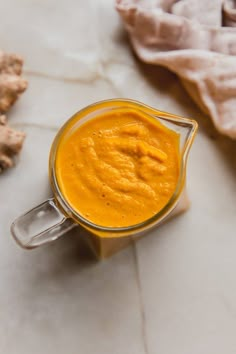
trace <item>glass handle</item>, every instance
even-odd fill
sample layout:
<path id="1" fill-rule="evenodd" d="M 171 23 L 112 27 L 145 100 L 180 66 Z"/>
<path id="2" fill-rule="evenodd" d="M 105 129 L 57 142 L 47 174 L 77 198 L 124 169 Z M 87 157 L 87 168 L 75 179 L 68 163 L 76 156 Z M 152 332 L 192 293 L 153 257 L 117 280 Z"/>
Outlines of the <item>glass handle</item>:
<path id="1" fill-rule="evenodd" d="M 55 240 L 64 234 L 71 229 L 76 225 L 73 220 L 65 217 L 58 208 L 55 202 L 54 198 L 51 198 L 26 213 L 18 218 L 12 223 L 11 228 L 11 232 L 14 238 L 18 244 L 22 247 L 27 249 L 31 249 L 50 242 Z"/>

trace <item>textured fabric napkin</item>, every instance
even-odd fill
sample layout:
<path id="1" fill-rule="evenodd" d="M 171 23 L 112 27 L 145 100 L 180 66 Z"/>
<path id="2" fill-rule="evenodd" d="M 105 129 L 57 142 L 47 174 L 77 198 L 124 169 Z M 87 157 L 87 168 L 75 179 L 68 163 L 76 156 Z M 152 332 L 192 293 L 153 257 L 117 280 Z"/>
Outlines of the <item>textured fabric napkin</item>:
<path id="1" fill-rule="evenodd" d="M 116 7 L 121 15 L 135 51 L 140 59 L 147 63 L 162 65 L 177 74 L 186 90 L 203 111 L 210 115 L 218 131 L 236 140 L 236 1 L 224 0 L 146 0 L 116 0 Z"/>

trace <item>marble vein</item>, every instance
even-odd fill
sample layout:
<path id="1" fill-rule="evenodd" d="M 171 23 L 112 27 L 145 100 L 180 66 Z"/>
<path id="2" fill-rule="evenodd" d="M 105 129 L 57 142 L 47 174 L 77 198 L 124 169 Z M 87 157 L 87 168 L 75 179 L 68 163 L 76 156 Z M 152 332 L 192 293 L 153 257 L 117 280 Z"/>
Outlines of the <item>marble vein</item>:
<path id="1" fill-rule="evenodd" d="M 128 62 L 126 62 L 122 60 L 120 61 L 113 58 L 108 58 L 104 59 L 101 59 L 96 63 L 98 68 L 100 69 L 93 73 L 93 75 L 88 74 L 87 78 L 84 78 L 80 76 L 76 75 L 72 77 L 68 75 L 62 75 L 54 74 L 51 72 L 46 72 L 41 70 L 37 70 L 31 69 L 32 68 L 26 66 L 24 69 L 24 73 L 28 75 L 38 76 L 47 78 L 60 81 L 73 82 L 83 83 L 88 84 L 92 83 L 97 80 L 102 79 L 106 79 L 106 75 L 105 74 L 107 69 L 115 65 L 120 65 L 126 67 L 130 69 L 135 70 L 135 66 Z"/>
<path id="2" fill-rule="evenodd" d="M 116 84 L 114 79 L 110 73 L 116 73 L 117 75 L 117 70 L 116 65 L 130 70 L 135 71 L 135 66 L 129 63 L 122 60 L 120 61 L 113 58 L 109 58 L 103 59 L 101 58 L 97 64 L 98 70 L 91 74 L 91 73 L 84 77 L 76 75 L 74 77 L 70 77 L 67 75 L 60 75 L 38 70 L 34 70 L 28 67 L 25 68 L 24 73 L 29 76 L 38 77 L 59 81 L 70 83 L 87 84 L 91 84 L 99 80 L 103 80 L 109 84 L 117 96 L 122 97 L 122 91 Z"/>
<path id="3" fill-rule="evenodd" d="M 104 79 L 102 75 L 99 73 L 98 72 L 92 76 L 89 76 L 85 78 L 80 77 L 76 76 L 75 77 L 63 76 L 51 73 L 47 73 L 42 71 L 37 71 L 26 68 L 24 71 L 26 75 L 40 77 L 53 80 L 67 82 L 71 83 L 86 84 L 91 84 L 100 79 Z"/>
<path id="4" fill-rule="evenodd" d="M 230 316 L 235 320 L 236 320 L 236 311 L 235 304 L 234 304 L 229 300 L 228 296 L 222 293 L 222 294 L 219 295 L 221 301 L 224 306 L 224 307 L 226 311 L 229 315 Z"/>
<path id="5" fill-rule="evenodd" d="M 142 324 L 142 330 L 143 346 L 144 352 L 145 354 L 149 354 L 148 347 L 147 335 L 146 320 L 146 316 L 144 302 L 142 288 L 141 280 L 140 275 L 138 259 L 137 251 L 135 241 L 133 241 L 132 245 L 134 261 L 135 265 L 136 277 L 137 284 L 139 296 L 140 307 Z"/>
<path id="6" fill-rule="evenodd" d="M 53 126 L 40 123 L 32 123 L 22 122 L 18 123 L 19 122 L 12 124 L 13 127 L 18 128 L 34 128 L 47 130 L 52 131 L 58 131 L 60 127 L 56 126 Z"/>

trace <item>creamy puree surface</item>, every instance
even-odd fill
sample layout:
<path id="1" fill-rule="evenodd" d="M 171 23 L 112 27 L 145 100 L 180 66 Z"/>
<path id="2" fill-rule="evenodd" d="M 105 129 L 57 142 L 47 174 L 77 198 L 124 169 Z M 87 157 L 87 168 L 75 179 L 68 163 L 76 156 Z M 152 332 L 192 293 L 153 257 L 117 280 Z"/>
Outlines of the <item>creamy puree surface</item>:
<path id="1" fill-rule="evenodd" d="M 74 210 L 90 221 L 100 226 L 113 227 L 122 227 L 137 224 L 151 217 L 161 210 L 168 202 L 175 190 L 179 175 L 180 164 L 179 151 L 179 134 L 169 129 L 158 121 L 150 118 L 142 112 L 127 109 L 127 111 L 112 111 L 101 114 L 83 124 L 59 143 L 56 159 L 56 177 L 63 196 Z"/>

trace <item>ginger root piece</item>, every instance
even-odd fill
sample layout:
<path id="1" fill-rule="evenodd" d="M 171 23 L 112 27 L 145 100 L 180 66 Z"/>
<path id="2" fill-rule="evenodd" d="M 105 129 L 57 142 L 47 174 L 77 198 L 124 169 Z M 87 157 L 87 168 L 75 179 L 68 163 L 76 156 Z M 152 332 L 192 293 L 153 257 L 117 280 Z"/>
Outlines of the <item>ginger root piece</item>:
<path id="1" fill-rule="evenodd" d="M 25 136 L 25 134 L 21 132 L 16 131 L 10 128 L 6 123 L 6 116 L 2 115 L 0 117 L 0 174 L 5 169 L 13 166 L 13 157 L 17 154 L 18 154 L 22 147 Z"/>
<path id="2" fill-rule="evenodd" d="M 0 174 L 3 170 L 13 166 L 13 160 L 14 156 L 18 154 L 22 147 L 23 142 L 26 134 L 14 130 L 9 127 L 6 122 L 6 116 L 1 114 L 9 110 L 21 93 L 23 93 L 27 87 L 27 81 L 23 79 L 20 75 L 22 70 L 23 60 L 19 57 L 17 55 L 0 52 Z"/>
<path id="3" fill-rule="evenodd" d="M 27 81 L 20 76 L 22 71 L 23 61 L 21 58 L 16 55 L 12 54 L 6 54 L 0 51 L 0 113 L 4 113 L 9 110 L 9 109 L 14 103 L 16 101 L 20 94 L 24 92 L 27 87 Z"/>

